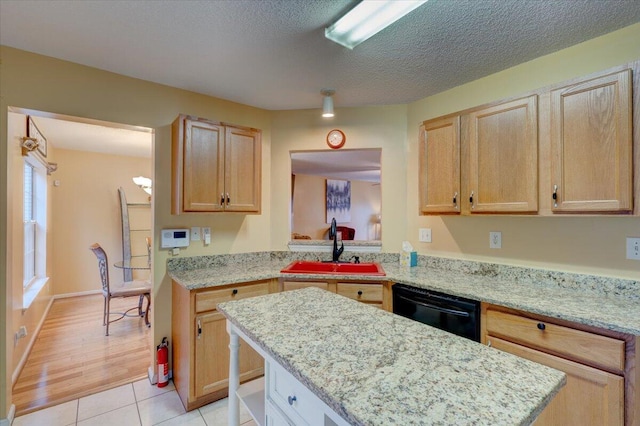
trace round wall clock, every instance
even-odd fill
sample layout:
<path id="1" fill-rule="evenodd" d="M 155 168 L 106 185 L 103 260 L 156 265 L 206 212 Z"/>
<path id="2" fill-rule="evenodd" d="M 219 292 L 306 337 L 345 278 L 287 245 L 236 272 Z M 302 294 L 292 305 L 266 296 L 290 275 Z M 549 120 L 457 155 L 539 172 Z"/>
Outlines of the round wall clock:
<path id="1" fill-rule="evenodd" d="M 340 129 L 335 129 L 330 131 L 327 135 L 326 141 L 330 148 L 335 149 L 341 148 L 345 144 L 346 140 L 346 136 Z"/>

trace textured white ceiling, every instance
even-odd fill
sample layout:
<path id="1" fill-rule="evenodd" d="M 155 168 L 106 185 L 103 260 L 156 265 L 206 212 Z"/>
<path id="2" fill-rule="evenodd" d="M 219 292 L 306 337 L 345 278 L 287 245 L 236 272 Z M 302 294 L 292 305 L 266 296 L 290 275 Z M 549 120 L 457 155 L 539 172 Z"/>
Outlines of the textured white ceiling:
<path id="1" fill-rule="evenodd" d="M 356 2 L 346 0 L 118 1 L 28 1 L 0 0 L 0 43 L 9 46 L 271 110 L 319 108 L 321 88 L 334 88 L 336 107 L 408 103 L 640 21 L 640 0 L 431 0 L 401 20 L 351 51 L 324 38 L 324 29 Z"/>

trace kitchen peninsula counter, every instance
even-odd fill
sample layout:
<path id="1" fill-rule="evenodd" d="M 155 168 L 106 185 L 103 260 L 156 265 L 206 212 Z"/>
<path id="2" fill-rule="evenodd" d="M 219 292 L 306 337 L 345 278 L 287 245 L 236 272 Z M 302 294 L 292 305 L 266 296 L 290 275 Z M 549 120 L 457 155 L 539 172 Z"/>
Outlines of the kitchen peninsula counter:
<path id="1" fill-rule="evenodd" d="M 397 254 L 385 253 L 360 253 L 361 259 L 381 263 L 386 273 L 386 277 L 359 275 L 284 274 L 279 271 L 293 260 L 319 260 L 326 257 L 328 253 L 274 252 L 259 252 L 226 255 L 171 259 L 168 264 L 168 274 L 175 282 L 189 290 L 284 277 L 291 279 L 321 280 L 329 278 L 343 281 L 354 280 L 387 281 L 406 284 L 515 309 L 609 330 L 636 335 L 640 335 L 640 280 L 613 278 L 469 261 L 423 256 L 419 256 L 418 266 L 408 269 L 399 267 Z"/>
<path id="2" fill-rule="evenodd" d="M 558 371 L 416 322 L 316 288 L 309 288 L 218 304 L 218 310 L 254 344 L 292 375 L 331 409 L 352 425 L 393 425 L 422 424 L 427 419 L 432 424 L 476 424 L 509 425 L 530 424 L 565 383 L 565 374 Z"/>

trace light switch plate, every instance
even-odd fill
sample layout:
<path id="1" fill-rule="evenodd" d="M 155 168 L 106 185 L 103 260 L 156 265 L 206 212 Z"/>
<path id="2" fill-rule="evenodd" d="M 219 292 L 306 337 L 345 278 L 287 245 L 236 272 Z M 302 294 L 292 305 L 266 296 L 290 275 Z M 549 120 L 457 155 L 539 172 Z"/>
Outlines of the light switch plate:
<path id="1" fill-rule="evenodd" d="M 191 227 L 191 241 L 200 241 L 201 238 L 200 233 L 200 227 Z"/>
<path id="2" fill-rule="evenodd" d="M 640 260 L 640 238 L 626 237 L 626 258 L 632 260 Z"/>
<path id="3" fill-rule="evenodd" d="M 424 242 L 431 243 L 432 239 L 431 228 L 419 228 L 419 240 L 420 242 Z"/>
<path id="4" fill-rule="evenodd" d="M 490 232 L 490 248 L 495 249 L 500 249 L 501 247 L 501 232 L 497 231 L 498 232 Z"/>

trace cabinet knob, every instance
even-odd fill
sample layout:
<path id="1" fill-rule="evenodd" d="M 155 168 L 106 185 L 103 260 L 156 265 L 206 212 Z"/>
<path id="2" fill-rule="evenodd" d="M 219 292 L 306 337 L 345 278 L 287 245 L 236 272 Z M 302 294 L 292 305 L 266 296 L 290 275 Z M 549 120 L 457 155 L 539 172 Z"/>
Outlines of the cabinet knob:
<path id="1" fill-rule="evenodd" d="M 469 201 L 471 205 L 472 210 L 474 207 L 474 191 L 472 191 L 470 195 Z"/>
<path id="2" fill-rule="evenodd" d="M 454 196 L 453 197 L 453 205 L 456 206 L 457 204 L 457 200 L 458 192 L 455 192 Z"/>
<path id="3" fill-rule="evenodd" d="M 220 199 L 220 205 L 223 206 L 224 206 L 224 195 L 222 192 Z"/>
<path id="4" fill-rule="evenodd" d="M 553 207 L 558 207 L 557 201 L 558 197 L 557 190 L 558 192 L 558 186 L 554 184 L 552 197 L 554 201 L 553 205 L 555 206 Z"/>
<path id="5" fill-rule="evenodd" d="M 537 324 L 537 328 L 540 330 L 545 330 L 546 326 L 545 324 L 540 322 L 540 323 Z"/>
<path id="6" fill-rule="evenodd" d="M 229 193 L 226 193 L 226 203 L 228 206 L 230 202 L 230 198 Z"/>
<path id="7" fill-rule="evenodd" d="M 293 405 L 294 402 L 298 400 L 297 399 L 295 395 L 293 396 L 288 396 L 287 400 L 288 400 L 289 405 Z"/>
<path id="8" fill-rule="evenodd" d="M 238 292 L 238 290 L 237 289 L 233 289 L 232 291 L 232 295 L 236 295 Z"/>
<path id="9" fill-rule="evenodd" d="M 357 294 L 359 295 L 357 296 L 362 296 L 363 292 L 362 290 L 358 290 Z"/>

